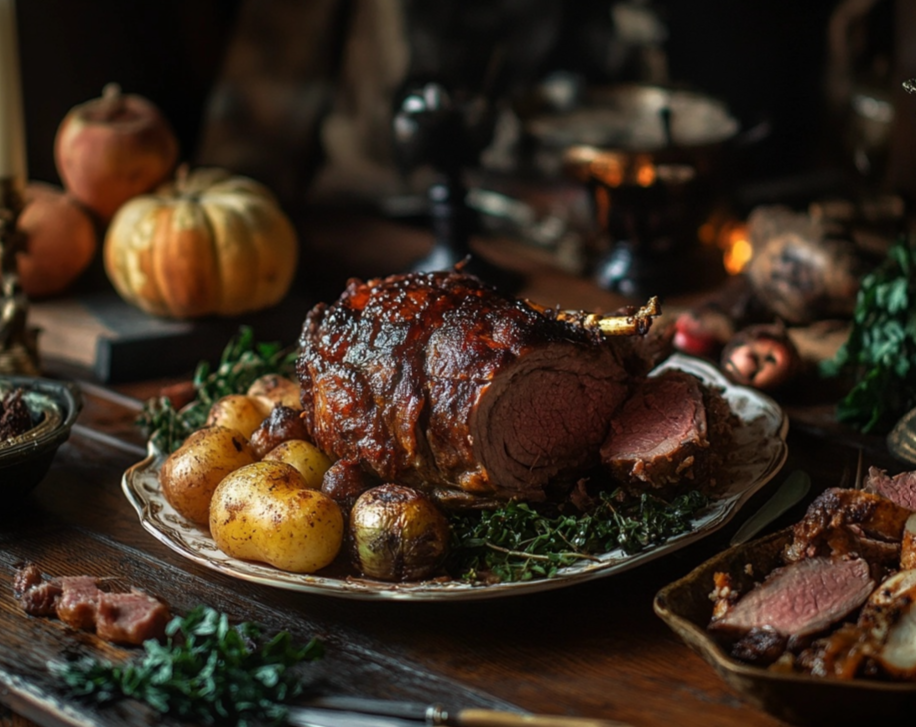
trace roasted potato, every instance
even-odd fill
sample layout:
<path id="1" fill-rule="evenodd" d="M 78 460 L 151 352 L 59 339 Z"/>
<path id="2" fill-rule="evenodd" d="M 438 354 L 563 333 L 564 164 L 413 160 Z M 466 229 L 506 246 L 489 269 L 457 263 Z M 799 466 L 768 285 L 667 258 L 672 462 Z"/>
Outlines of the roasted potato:
<path id="1" fill-rule="evenodd" d="M 432 574 L 446 556 L 450 537 L 450 527 L 447 519 L 429 497 L 416 489 L 391 483 L 386 483 L 365 491 L 356 499 L 349 516 L 349 528 L 353 562 L 363 575 L 387 581 L 408 581 L 419 580 Z"/>
<path id="2" fill-rule="evenodd" d="M 210 531 L 218 548 L 232 557 L 264 562 L 283 570 L 299 573 L 309 573 L 319 570 L 332 562 L 341 548 L 344 532 L 344 521 L 340 508 L 331 498 L 319 491 L 308 488 L 301 474 L 292 465 L 277 461 L 259 461 L 236 470 L 222 479 L 213 495 L 209 515 Z"/>
<path id="3" fill-rule="evenodd" d="M 295 467 L 303 477 L 308 488 L 317 490 L 321 489 L 324 476 L 333 463 L 327 455 L 310 442 L 300 439 L 292 439 L 283 442 L 263 456 L 263 461 L 278 461 L 285 462 Z"/>
<path id="4" fill-rule="evenodd" d="M 207 426 L 218 425 L 236 430 L 248 439 L 270 413 L 270 409 L 265 407 L 258 399 L 241 394 L 231 394 L 221 398 L 212 405 L 206 421 Z"/>
<path id="5" fill-rule="evenodd" d="M 192 433 L 179 448 L 168 457 L 161 467 L 159 477 L 164 497 L 180 515 L 198 524 L 207 525 L 209 521 L 210 499 L 220 480 L 232 471 L 255 461 L 255 456 L 247 441 L 236 429 L 219 426 L 209 426 Z"/>
<path id="6" fill-rule="evenodd" d="M 298 410 L 302 409 L 300 396 L 301 392 L 299 383 L 278 374 L 267 374 L 257 379 L 251 384 L 246 393 L 250 397 L 257 398 L 268 411 L 279 404 Z"/>

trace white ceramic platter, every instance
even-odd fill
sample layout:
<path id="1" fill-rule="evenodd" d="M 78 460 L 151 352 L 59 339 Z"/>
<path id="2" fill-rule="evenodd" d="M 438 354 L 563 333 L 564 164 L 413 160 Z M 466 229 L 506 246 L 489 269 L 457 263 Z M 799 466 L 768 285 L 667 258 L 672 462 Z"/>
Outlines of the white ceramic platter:
<path id="1" fill-rule="evenodd" d="M 522 582 L 476 585 L 455 581 L 429 581 L 401 584 L 393 584 L 354 577 L 340 578 L 283 572 L 268 565 L 234 559 L 218 550 L 208 532 L 179 516 L 162 495 L 157 474 L 165 456 L 152 450 L 148 457 L 126 470 L 122 480 L 122 489 L 137 512 L 143 527 L 163 543 L 183 556 L 210 569 L 244 580 L 301 592 L 356 599 L 381 600 L 470 600 L 518 595 L 564 587 L 590 580 L 610 576 L 647 563 L 707 536 L 724 526 L 752 496 L 778 473 L 787 458 L 788 419 L 776 402 L 756 390 L 730 384 L 715 367 L 701 360 L 676 353 L 655 370 L 678 368 L 693 374 L 708 383 L 720 387 L 740 425 L 736 430 L 734 447 L 729 454 L 717 497 L 694 521 L 690 531 L 636 554 L 628 555 L 620 549 L 606 553 L 597 560 L 590 560 L 565 568 L 552 578 Z"/>

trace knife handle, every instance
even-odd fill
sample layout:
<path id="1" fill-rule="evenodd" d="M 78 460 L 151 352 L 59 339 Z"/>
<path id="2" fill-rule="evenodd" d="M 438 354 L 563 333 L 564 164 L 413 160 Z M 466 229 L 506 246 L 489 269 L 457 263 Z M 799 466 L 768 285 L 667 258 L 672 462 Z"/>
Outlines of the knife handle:
<path id="1" fill-rule="evenodd" d="M 519 714 L 503 711 L 480 709 L 463 709 L 456 715 L 453 723 L 459 727 L 630 727 L 632 726 L 619 721 L 579 717 L 572 717 L 556 715 L 545 715 Z"/>

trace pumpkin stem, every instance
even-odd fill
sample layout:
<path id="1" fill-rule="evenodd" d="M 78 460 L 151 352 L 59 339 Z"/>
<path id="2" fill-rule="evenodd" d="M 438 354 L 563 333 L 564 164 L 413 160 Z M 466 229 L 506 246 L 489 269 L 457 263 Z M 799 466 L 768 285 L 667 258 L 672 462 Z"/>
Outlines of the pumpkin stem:
<path id="1" fill-rule="evenodd" d="M 175 174 L 175 187 L 178 192 L 182 193 L 185 191 L 189 174 L 189 163 L 183 162 L 177 168 Z"/>
<path id="2" fill-rule="evenodd" d="M 102 98 L 106 100 L 113 100 L 118 98 L 121 96 L 122 90 L 119 84 L 115 82 L 110 82 L 103 87 L 102 94 Z"/>

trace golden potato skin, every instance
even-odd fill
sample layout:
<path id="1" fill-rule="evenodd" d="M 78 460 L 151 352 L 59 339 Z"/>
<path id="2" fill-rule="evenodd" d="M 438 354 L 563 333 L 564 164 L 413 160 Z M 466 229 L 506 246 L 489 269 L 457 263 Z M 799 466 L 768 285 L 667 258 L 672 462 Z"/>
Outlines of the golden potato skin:
<path id="1" fill-rule="evenodd" d="M 160 470 L 159 478 L 164 497 L 180 515 L 198 524 L 207 525 L 209 521 L 210 499 L 219 482 L 230 472 L 255 461 L 255 456 L 246 439 L 234 429 L 220 426 L 209 426 L 192 433 L 178 449 L 168 456 Z"/>
<path id="2" fill-rule="evenodd" d="M 243 435 L 246 439 L 250 439 L 253 432 L 258 428 L 269 413 L 258 400 L 243 394 L 231 394 L 221 398 L 212 405 L 206 421 L 207 426 L 219 425 L 236 430 Z"/>
<path id="3" fill-rule="evenodd" d="M 426 494 L 413 488 L 391 483 L 385 483 L 365 491 L 358 497 L 349 514 L 349 531 L 353 562 L 363 575 L 385 581 L 409 581 L 420 580 L 431 575 L 446 556 L 451 529 L 446 517 Z"/>
<path id="4" fill-rule="evenodd" d="M 278 461 L 285 462 L 295 467 L 303 477 L 308 488 L 316 490 L 321 489 L 324 475 L 334 462 L 315 445 L 305 440 L 299 439 L 292 439 L 284 441 L 264 455 L 263 461 Z"/>
<path id="5" fill-rule="evenodd" d="M 283 570 L 298 573 L 312 573 L 330 564 L 340 551 L 344 533 L 344 520 L 339 506 L 324 493 L 307 488 L 303 477 L 292 465 L 277 461 L 259 461 L 234 471 L 220 482 L 212 498 L 209 519 L 211 534 L 219 550 L 235 558 L 265 562 Z"/>
<path id="6" fill-rule="evenodd" d="M 278 404 L 298 410 L 302 410 L 300 384 L 279 374 L 266 374 L 253 382 L 249 387 L 246 393 L 249 397 L 257 398 L 269 411 Z"/>

